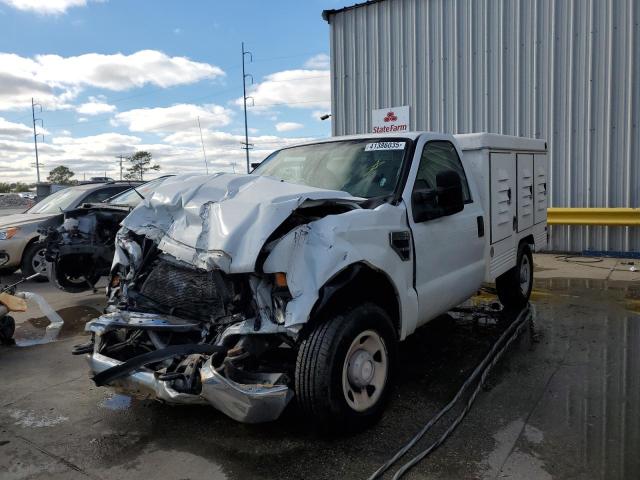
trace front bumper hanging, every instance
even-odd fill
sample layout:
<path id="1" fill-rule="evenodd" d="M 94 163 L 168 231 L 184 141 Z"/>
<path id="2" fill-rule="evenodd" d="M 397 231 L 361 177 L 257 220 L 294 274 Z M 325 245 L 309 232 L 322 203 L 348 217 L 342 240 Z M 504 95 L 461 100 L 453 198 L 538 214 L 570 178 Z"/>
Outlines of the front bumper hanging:
<path id="1" fill-rule="evenodd" d="M 292 390 L 285 385 L 275 384 L 282 374 L 245 374 L 243 379 L 238 375 L 232 379 L 225 376 L 212 365 L 212 357 L 208 358 L 200 369 L 202 388 L 200 394 L 191 394 L 176 391 L 165 381 L 158 379 L 152 370 L 142 365 L 134 365 L 136 358 L 124 363 L 96 352 L 85 355 L 98 386 L 103 383 L 129 394 L 151 398 L 173 404 L 208 404 L 235 420 L 245 423 L 258 423 L 272 421 L 279 417 L 293 396 Z M 173 325 L 178 328 L 187 328 L 184 322 L 167 316 L 121 312 L 105 315 L 88 323 L 85 329 L 99 335 L 114 328 L 130 328 L 169 329 Z M 239 380 L 249 379 L 252 383 L 244 383 Z M 152 358 L 148 363 L 160 360 Z M 163 352 L 157 351 L 160 358 Z M 143 363 L 148 359 L 143 359 L 139 361 Z M 214 350 L 215 346 L 207 346 Z"/>

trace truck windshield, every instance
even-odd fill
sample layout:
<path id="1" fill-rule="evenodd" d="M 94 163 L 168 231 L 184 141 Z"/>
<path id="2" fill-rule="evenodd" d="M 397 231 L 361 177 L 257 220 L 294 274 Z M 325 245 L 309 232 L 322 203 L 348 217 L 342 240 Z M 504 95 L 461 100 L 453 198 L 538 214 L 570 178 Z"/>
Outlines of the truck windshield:
<path id="1" fill-rule="evenodd" d="M 252 174 L 276 177 L 288 182 L 326 189 L 344 191 L 356 197 L 369 198 L 385 196 L 393 193 L 399 180 L 405 152 L 411 141 L 407 139 L 373 139 L 343 140 L 286 148 L 273 153 L 254 170 Z"/>

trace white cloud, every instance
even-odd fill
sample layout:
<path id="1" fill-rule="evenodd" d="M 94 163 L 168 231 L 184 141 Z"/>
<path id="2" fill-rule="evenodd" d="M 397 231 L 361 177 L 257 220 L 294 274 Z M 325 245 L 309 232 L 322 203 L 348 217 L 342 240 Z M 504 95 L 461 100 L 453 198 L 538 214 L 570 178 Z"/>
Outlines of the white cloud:
<path id="1" fill-rule="evenodd" d="M 326 54 L 322 53 L 312 57 L 306 62 L 304 66 L 309 69 L 326 70 L 330 69 L 330 57 Z"/>
<path id="2" fill-rule="evenodd" d="M 303 128 L 304 126 L 303 124 L 294 122 L 280 122 L 275 125 L 276 130 L 279 132 L 283 132 L 297 130 Z"/>
<path id="3" fill-rule="evenodd" d="M 116 110 L 116 107 L 105 102 L 104 97 L 89 96 L 89 102 L 84 103 L 76 107 L 76 111 L 80 114 L 92 116 L 112 112 Z"/>
<path id="4" fill-rule="evenodd" d="M 40 159 L 45 166 L 44 177 L 52 169 L 59 165 L 67 166 L 76 173 L 76 179 L 105 174 L 117 178 L 119 171 L 116 155 L 141 150 L 146 150 L 152 153 L 154 159 L 162 168 L 156 175 L 172 173 L 204 173 L 200 136 L 197 129 L 174 132 L 157 143 L 146 143 L 141 137 L 111 132 L 83 137 L 59 136 L 48 142 L 39 144 Z M 243 134 L 235 134 L 203 128 L 203 137 L 209 163 L 209 172 L 234 170 L 239 173 L 245 172 L 245 152 L 239 147 L 244 138 Z M 0 177 L 5 181 L 35 181 L 35 169 L 29 165 L 33 162 L 33 143 L 19 135 L 12 139 L 0 139 Z M 303 141 L 305 139 L 263 135 L 250 137 L 255 147 L 251 152 L 251 161 L 259 161 L 265 158 L 275 149 Z"/>
<path id="5" fill-rule="evenodd" d="M 255 105 L 251 110 L 257 111 L 271 108 L 273 106 L 288 106 L 294 108 L 330 108 L 330 79 L 328 70 L 288 70 L 267 75 L 263 81 L 252 88 L 249 95 L 253 97 Z M 235 100 L 235 105 L 242 105 L 242 98 Z"/>
<path id="6" fill-rule="evenodd" d="M 72 57 L 64 57 L 57 55 L 40 55 L 30 58 L 8 53 L 0 53 L 0 110 L 17 109 L 30 107 L 31 97 L 35 97 L 46 107 L 50 109 L 71 108 L 70 102 L 85 88 L 90 87 L 119 91 L 151 84 L 164 88 L 177 85 L 191 84 L 206 79 L 215 79 L 225 75 L 224 71 L 216 66 L 191 60 L 185 57 L 171 57 L 159 51 L 151 50 L 142 50 L 129 55 L 120 53 L 112 54 L 91 53 Z"/>
<path id="7" fill-rule="evenodd" d="M 126 125 L 132 132 L 173 132 L 198 128 L 197 121 L 199 116 L 201 127 L 218 126 L 225 126 L 230 123 L 233 113 L 230 109 L 217 105 L 208 105 L 179 104 L 169 107 L 144 108 L 118 113 L 115 117 L 116 123 Z"/>
<path id="8" fill-rule="evenodd" d="M 28 11 L 39 14 L 60 14 L 65 13 L 67 9 L 74 7 L 85 6 L 88 0 L 7 0 L 0 0 L 3 3 L 19 10 Z"/>
<path id="9" fill-rule="evenodd" d="M 8 137 L 12 138 L 17 137 L 22 137 L 29 136 L 33 135 L 32 127 L 20 123 L 16 123 L 12 122 L 0 117 L 0 137 Z"/>

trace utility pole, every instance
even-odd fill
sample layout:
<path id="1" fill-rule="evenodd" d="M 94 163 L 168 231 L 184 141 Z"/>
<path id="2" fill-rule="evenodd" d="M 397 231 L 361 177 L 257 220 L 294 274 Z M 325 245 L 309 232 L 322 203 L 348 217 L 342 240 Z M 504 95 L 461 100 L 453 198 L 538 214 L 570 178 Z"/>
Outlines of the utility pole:
<path id="1" fill-rule="evenodd" d="M 248 142 L 248 134 L 247 111 L 247 99 L 249 98 L 254 99 L 251 97 L 247 97 L 246 92 L 246 81 L 247 77 L 251 77 L 251 83 L 253 83 L 253 78 L 251 74 L 245 73 L 245 58 L 248 54 L 250 58 L 250 62 L 252 62 L 252 53 L 244 50 L 244 42 L 242 42 L 242 63 L 243 85 L 243 93 L 244 115 L 245 140 L 242 144 L 242 148 L 246 150 L 246 161 L 247 173 L 251 171 L 250 164 L 249 150 L 254 146 Z"/>
<path id="2" fill-rule="evenodd" d="M 120 180 L 122 180 L 123 166 L 123 160 L 125 157 L 125 156 L 121 154 L 115 158 L 119 158 L 119 166 L 120 176 Z"/>
<path id="3" fill-rule="evenodd" d="M 36 121 L 40 121 L 43 128 L 43 119 L 36 119 L 35 114 L 35 108 L 36 106 L 40 108 L 40 112 L 42 112 L 42 105 L 35 103 L 32 96 L 32 109 L 33 130 L 35 153 L 35 164 L 37 176 L 37 184 L 41 183 L 40 182 L 40 165 L 39 161 L 38 152 L 37 135 L 43 135 L 36 132 Z"/>

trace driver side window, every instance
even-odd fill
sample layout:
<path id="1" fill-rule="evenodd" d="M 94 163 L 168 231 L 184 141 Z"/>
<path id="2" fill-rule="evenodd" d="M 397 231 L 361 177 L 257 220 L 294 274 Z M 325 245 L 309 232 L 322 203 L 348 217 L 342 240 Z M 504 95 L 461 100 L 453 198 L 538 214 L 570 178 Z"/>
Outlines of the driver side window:
<path id="1" fill-rule="evenodd" d="M 444 171 L 451 170 L 457 173 L 460 177 L 462 188 L 464 203 L 469 203 L 472 201 L 467 180 L 462 164 L 455 148 L 451 142 L 447 141 L 431 141 L 425 145 L 421 158 L 414 186 L 414 190 L 421 188 L 436 189 L 436 178 L 438 174 Z"/>

